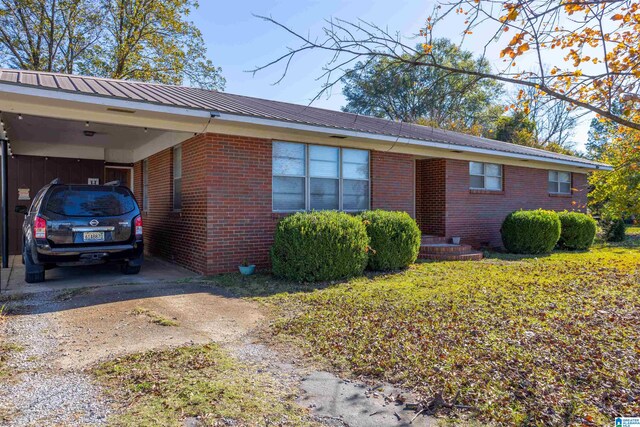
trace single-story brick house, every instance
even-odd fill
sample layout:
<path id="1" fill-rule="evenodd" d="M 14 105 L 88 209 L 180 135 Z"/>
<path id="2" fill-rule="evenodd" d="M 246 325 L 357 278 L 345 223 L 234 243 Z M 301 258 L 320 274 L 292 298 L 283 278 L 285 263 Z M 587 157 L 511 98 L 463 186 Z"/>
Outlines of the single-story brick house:
<path id="1" fill-rule="evenodd" d="M 20 253 L 20 215 L 12 212 L 16 204 L 26 204 L 40 187 L 56 177 L 71 183 L 104 182 L 118 177 L 131 185 L 144 211 L 146 250 L 206 275 L 234 270 L 245 258 L 261 267 L 269 266 L 269 251 L 276 222 L 289 212 L 316 209 L 337 209 L 355 212 L 367 208 L 405 211 L 415 217 L 424 235 L 447 237 L 457 236 L 472 246 L 500 246 L 500 223 L 511 210 L 536 208 L 584 210 L 587 202 L 587 174 L 594 169 L 611 169 L 606 165 L 579 158 L 428 127 L 274 101 L 186 87 L 7 69 L 0 71 L 0 110 L 8 144 L 8 197 L 9 253 Z"/>

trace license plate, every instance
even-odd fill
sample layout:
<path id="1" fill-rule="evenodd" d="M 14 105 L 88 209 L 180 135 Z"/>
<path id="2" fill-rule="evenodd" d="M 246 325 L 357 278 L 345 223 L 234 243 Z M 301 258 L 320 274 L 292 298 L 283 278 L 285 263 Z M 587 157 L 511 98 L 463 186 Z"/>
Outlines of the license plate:
<path id="1" fill-rule="evenodd" d="M 84 232 L 83 235 L 83 239 L 85 242 L 89 242 L 104 241 L 104 232 Z"/>

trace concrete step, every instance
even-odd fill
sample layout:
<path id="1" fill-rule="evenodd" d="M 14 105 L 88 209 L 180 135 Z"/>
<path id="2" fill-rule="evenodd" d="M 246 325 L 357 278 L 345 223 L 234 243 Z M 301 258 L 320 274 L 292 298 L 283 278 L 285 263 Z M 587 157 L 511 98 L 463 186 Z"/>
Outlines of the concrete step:
<path id="1" fill-rule="evenodd" d="M 450 239 L 447 238 L 442 236 L 428 235 L 422 235 L 421 244 L 425 245 L 426 244 L 438 244 L 449 243 Z"/>
<path id="2" fill-rule="evenodd" d="M 465 253 L 473 250 L 472 246 L 464 244 L 457 245 L 449 243 L 438 243 L 434 244 L 423 244 L 420 248 L 420 252 L 426 254 L 449 253 Z"/>
<path id="3" fill-rule="evenodd" d="M 477 251 L 470 251 L 462 253 L 437 253 L 425 254 L 424 256 L 420 256 L 421 259 L 425 259 L 441 261 L 477 261 L 483 259 L 483 252 Z"/>

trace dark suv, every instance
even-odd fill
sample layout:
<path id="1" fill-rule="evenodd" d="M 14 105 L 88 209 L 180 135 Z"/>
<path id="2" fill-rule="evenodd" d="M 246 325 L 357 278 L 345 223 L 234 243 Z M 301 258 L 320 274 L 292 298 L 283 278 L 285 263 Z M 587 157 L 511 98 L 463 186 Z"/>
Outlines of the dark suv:
<path id="1" fill-rule="evenodd" d="M 133 195 L 129 189 L 116 182 L 104 185 L 64 185 L 57 179 L 50 184 L 44 187 L 36 194 L 29 209 L 25 206 L 17 206 L 15 211 L 26 215 L 23 225 L 23 250 L 22 255 L 25 266 L 25 282 L 30 283 L 45 281 L 45 270 L 58 266 L 82 265 L 107 262 L 120 262 L 123 274 L 138 274 L 143 260 L 143 231 L 141 213 Z"/>

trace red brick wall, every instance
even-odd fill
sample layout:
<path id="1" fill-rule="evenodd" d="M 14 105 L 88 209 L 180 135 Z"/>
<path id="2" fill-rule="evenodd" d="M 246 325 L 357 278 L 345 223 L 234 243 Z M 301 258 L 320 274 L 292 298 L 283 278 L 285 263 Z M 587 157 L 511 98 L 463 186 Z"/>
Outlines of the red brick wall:
<path id="1" fill-rule="evenodd" d="M 554 196 L 548 194 L 548 170 L 503 165 L 503 191 L 498 193 L 473 191 L 469 189 L 469 167 L 467 161 L 446 160 L 446 237 L 460 236 L 464 242 L 479 246 L 480 245 L 501 246 L 500 226 L 507 214 L 517 209 L 534 209 L 541 208 L 559 211 L 567 209 L 585 211 L 587 202 L 587 178 L 585 174 L 572 173 L 574 193 L 570 196 Z"/>
<path id="2" fill-rule="evenodd" d="M 371 164 L 371 209 L 399 210 L 408 212 L 410 215 L 415 216 L 415 197 L 414 193 L 415 177 L 415 163 L 413 155 L 372 151 L 370 160 Z"/>
<path id="3" fill-rule="evenodd" d="M 145 249 L 147 253 L 160 256 L 196 271 L 202 272 L 206 271 L 206 217 L 207 213 L 206 184 L 209 145 L 205 136 L 197 136 L 182 143 L 182 208 L 180 212 L 173 212 L 172 176 L 172 162 L 173 152 L 171 148 L 162 151 L 148 158 L 148 186 L 149 210 L 143 214 Z M 137 162 L 134 166 L 134 185 L 136 198 L 142 208 L 142 162 Z"/>
<path id="4" fill-rule="evenodd" d="M 234 271 L 245 258 L 262 269 L 269 267 L 269 252 L 276 224 L 282 214 L 272 214 L 271 189 L 271 140 L 214 134 L 195 136 L 182 143 L 183 206 L 181 212 L 172 212 L 172 148 L 149 157 L 149 211 L 144 214 L 146 252 L 161 256 L 201 273 L 212 274 Z M 371 151 L 371 207 L 377 209 L 404 210 L 414 215 L 417 199 L 419 210 L 417 217 L 424 232 L 462 237 L 466 241 L 476 245 L 486 242 L 492 245 L 500 245 L 499 227 L 505 215 L 514 210 L 543 207 L 557 210 L 582 208 L 586 202 L 586 175 L 574 174 L 574 187 L 581 189 L 571 197 L 550 197 L 547 193 L 547 170 L 504 166 L 505 186 L 501 194 L 478 194 L 469 191 L 468 162 L 438 159 L 415 161 L 411 155 Z M 134 165 L 135 190 L 138 201 L 142 206 L 142 161 Z"/>
<path id="5" fill-rule="evenodd" d="M 212 274 L 234 271 L 245 258 L 262 269 L 270 267 L 269 253 L 277 221 L 284 215 L 272 213 L 271 186 L 271 140 L 214 134 L 199 135 L 182 143 L 183 169 L 183 207 L 180 213 L 172 212 L 172 150 L 168 149 L 149 157 L 149 210 L 144 216 L 146 252 L 164 257 L 201 273 Z M 377 152 L 371 152 L 371 207 L 414 212 L 414 162 L 412 156 Z M 136 197 L 142 206 L 142 161 L 134 165 Z"/>
<path id="6" fill-rule="evenodd" d="M 446 179 L 446 159 L 420 159 L 416 161 L 416 220 L 423 234 L 444 236 L 446 231 L 445 228 L 445 215 L 446 201 L 445 197 Z"/>
<path id="7" fill-rule="evenodd" d="M 245 259 L 261 268 L 269 267 L 269 250 L 271 246 L 276 223 L 281 216 L 273 213 L 271 197 L 272 187 L 271 178 L 272 152 L 271 141 L 262 139 L 219 135 L 208 135 L 210 148 L 209 171 L 207 179 L 207 232 L 208 236 L 207 253 L 207 273 L 237 271 L 237 266 Z"/>

